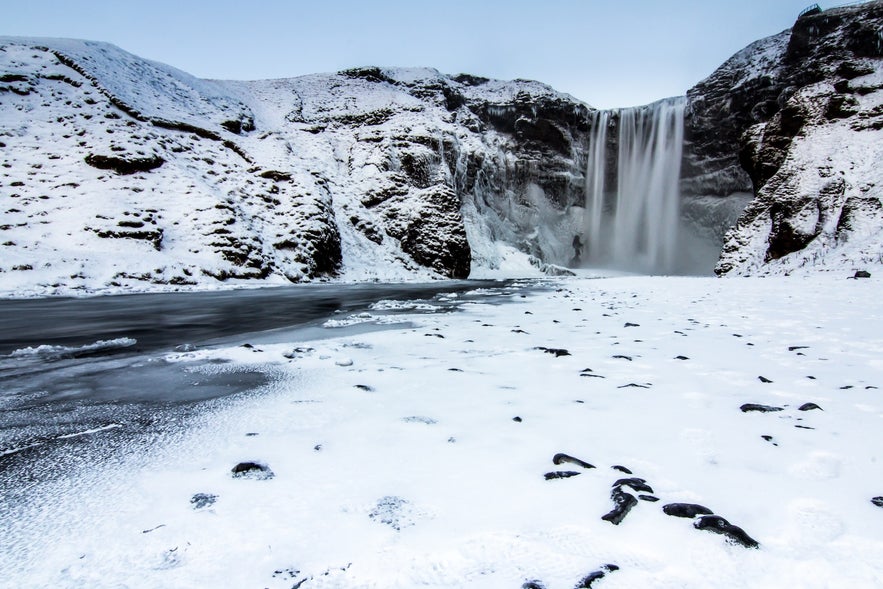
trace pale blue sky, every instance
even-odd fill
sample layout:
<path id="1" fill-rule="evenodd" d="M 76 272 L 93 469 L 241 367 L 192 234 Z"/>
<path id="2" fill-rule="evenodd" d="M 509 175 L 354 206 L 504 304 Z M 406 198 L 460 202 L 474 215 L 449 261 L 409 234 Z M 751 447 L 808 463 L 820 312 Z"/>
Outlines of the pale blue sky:
<path id="1" fill-rule="evenodd" d="M 238 79 L 286 77 L 363 65 L 434 67 L 445 73 L 469 73 L 503 79 L 534 78 L 598 107 L 632 106 L 683 93 L 746 44 L 790 27 L 809 0 L 673 0 L 660 2 L 645 0 L 509 0 L 505 2 L 446 0 L 335 1 L 233 0 L 195 1 L 183 0 L 0 0 L 0 35 L 71 37 L 111 42 L 135 54 L 170 64 L 200 77 Z"/>

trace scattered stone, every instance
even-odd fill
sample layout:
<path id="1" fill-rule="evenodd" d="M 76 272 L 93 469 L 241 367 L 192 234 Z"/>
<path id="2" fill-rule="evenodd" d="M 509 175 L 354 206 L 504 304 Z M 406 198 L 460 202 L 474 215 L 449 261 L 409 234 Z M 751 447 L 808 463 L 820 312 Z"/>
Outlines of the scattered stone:
<path id="1" fill-rule="evenodd" d="M 614 359 L 622 359 L 630 361 L 634 360 L 632 358 L 632 357 L 624 355 L 615 355 L 611 357 Z"/>
<path id="2" fill-rule="evenodd" d="M 743 413 L 752 412 L 776 412 L 784 410 L 782 407 L 769 406 L 765 405 L 750 403 L 746 403 L 741 406 L 740 409 Z"/>
<path id="3" fill-rule="evenodd" d="M 585 469 L 591 469 L 595 468 L 595 466 L 582 460 L 563 453 L 557 453 L 553 458 L 553 463 L 556 465 L 567 463 L 576 465 L 581 467 Z"/>
<path id="4" fill-rule="evenodd" d="M 854 276 L 852 277 L 853 279 L 866 278 L 870 278 L 871 274 L 867 271 L 861 270 L 855 272 Z"/>
<path id="5" fill-rule="evenodd" d="M 778 445 L 777 443 L 773 441 L 773 436 L 769 435 L 762 435 L 761 438 L 771 443 L 775 446 L 779 446 Z"/>
<path id="6" fill-rule="evenodd" d="M 810 430 L 814 430 L 815 428 L 807 426 L 801 425 L 795 425 L 795 428 Z"/>
<path id="7" fill-rule="evenodd" d="M 524 331 L 526 330 L 518 329 L 514 329 L 510 331 L 513 333 L 527 334 L 528 332 Z"/>
<path id="8" fill-rule="evenodd" d="M 795 351 L 809 348 L 809 346 L 789 346 L 788 349 L 790 351 Z"/>
<path id="9" fill-rule="evenodd" d="M 410 502 L 400 497 L 394 496 L 386 496 L 378 500 L 374 508 L 370 511 L 368 515 L 371 519 L 390 526 L 395 530 L 399 531 L 404 527 L 408 527 L 415 524 L 410 516 L 413 511 L 410 507 Z"/>
<path id="10" fill-rule="evenodd" d="M 680 355 L 675 357 L 676 360 L 689 360 L 689 357 L 683 356 L 684 355 Z"/>
<path id="11" fill-rule="evenodd" d="M 283 353 L 283 357 L 290 359 L 294 359 L 300 356 L 313 352 L 315 348 L 305 347 L 297 347 L 289 351 Z"/>
<path id="12" fill-rule="evenodd" d="M 256 432 L 248 432 L 244 435 L 247 437 L 254 437 L 260 435 Z"/>
<path id="13" fill-rule="evenodd" d="M 429 417 L 423 416 L 410 416 L 402 418 L 402 421 L 408 423 L 422 423 L 427 425 L 431 425 L 439 423 L 434 419 Z"/>
<path id="14" fill-rule="evenodd" d="M 640 493 L 654 493 L 653 489 L 648 485 L 646 483 L 645 479 L 639 478 L 624 478 L 616 481 L 613 485 L 614 489 L 624 486 L 630 487 L 633 490 Z"/>
<path id="15" fill-rule="evenodd" d="M 206 508 L 214 504 L 218 497 L 217 495 L 204 493 L 198 493 L 191 496 L 190 502 L 194 509 L 198 510 Z"/>
<path id="16" fill-rule="evenodd" d="M 802 405 L 798 408 L 799 411 L 822 410 L 822 408 L 818 405 L 814 403 L 810 402 L 809 402 Z"/>
<path id="17" fill-rule="evenodd" d="M 236 465 L 232 470 L 232 475 L 236 478 L 246 478 L 256 480 L 268 480 L 274 478 L 275 474 L 267 465 L 261 463 L 248 461 L 250 462 L 242 462 Z"/>
<path id="18" fill-rule="evenodd" d="M 638 327 L 641 325 L 629 322 L 627 322 L 624 324 L 624 328 L 634 327 Z"/>
<path id="19" fill-rule="evenodd" d="M 249 343 L 244 343 L 246 344 L 242 344 L 240 347 L 247 349 L 254 349 L 254 347 L 253 345 Z"/>
<path id="20" fill-rule="evenodd" d="M 520 423 L 524 420 L 519 416 L 515 416 L 517 417 L 512 418 L 512 421 L 519 423 Z"/>
<path id="21" fill-rule="evenodd" d="M 879 507 L 883 507 L 883 496 L 879 496 L 871 499 L 871 501 L 875 506 Z"/>
<path id="22" fill-rule="evenodd" d="M 604 578 L 607 573 L 613 572 L 619 570 L 618 565 L 608 564 L 601 567 L 601 570 L 593 572 L 588 575 L 579 581 L 577 585 L 575 585 L 574 589 L 586 589 L 591 588 L 592 584 L 596 581 Z"/>
<path id="23" fill-rule="evenodd" d="M 432 333 L 426 333 L 425 336 L 430 337 L 435 337 L 439 338 L 444 339 L 444 337 L 442 334 Z"/>
<path id="24" fill-rule="evenodd" d="M 622 472 L 626 474 L 632 475 L 633 473 L 631 470 L 624 466 L 620 465 L 613 465 L 611 468 L 618 471 Z"/>
<path id="25" fill-rule="evenodd" d="M 534 349 L 545 351 L 543 352 L 553 355 L 557 357 L 565 356 L 569 356 L 572 354 L 568 350 L 555 348 L 538 347 Z"/>
<path id="26" fill-rule="evenodd" d="M 758 376 L 758 380 L 759 380 L 763 383 L 772 383 L 773 381 L 763 376 Z"/>
<path id="27" fill-rule="evenodd" d="M 742 545 L 748 548 L 757 548 L 760 544 L 748 535 L 745 531 L 738 527 L 729 523 L 727 520 L 720 516 L 714 515 L 702 515 L 694 524 L 695 529 L 705 530 L 724 535 L 730 542 Z"/>
<path id="28" fill-rule="evenodd" d="M 679 503 L 671 503 L 663 506 L 663 510 L 666 515 L 684 518 L 694 518 L 698 515 L 711 515 L 714 513 L 708 508 L 699 504 Z"/>
<path id="29" fill-rule="evenodd" d="M 641 500 L 649 502 L 658 502 L 659 498 L 652 495 L 642 494 L 637 496 Z"/>
<path id="30" fill-rule="evenodd" d="M 841 391 L 842 390 L 846 390 L 854 388 L 854 386 L 852 385 L 847 385 L 839 387 Z"/>
<path id="31" fill-rule="evenodd" d="M 607 521 L 615 525 L 619 525 L 630 511 L 639 501 L 632 495 L 623 491 L 619 487 L 615 487 L 611 493 L 611 498 L 614 503 L 614 508 L 600 519 Z"/>
<path id="32" fill-rule="evenodd" d="M 544 476 L 545 480 L 550 480 L 570 478 L 578 475 L 581 473 L 574 471 L 554 471 L 552 472 L 547 472 Z"/>
<path id="33" fill-rule="evenodd" d="M 373 392 L 374 388 L 368 385 L 361 384 L 357 384 L 353 387 L 367 392 Z"/>

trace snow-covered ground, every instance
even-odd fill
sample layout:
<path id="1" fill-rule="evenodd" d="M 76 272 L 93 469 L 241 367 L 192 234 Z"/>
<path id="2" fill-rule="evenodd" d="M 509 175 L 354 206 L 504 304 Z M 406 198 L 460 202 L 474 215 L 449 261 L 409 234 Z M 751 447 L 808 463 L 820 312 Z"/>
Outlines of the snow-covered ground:
<path id="1" fill-rule="evenodd" d="M 379 303 L 371 313 L 329 321 L 325 338 L 311 341 L 253 340 L 254 348 L 234 347 L 171 354 L 168 359 L 185 365 L 234 366 L 269 372 L 273 383 L 254 393 L 215 402 L 173 434 L 99 464 L 85 460 L 68 474 L 44 477 L 37 462 L 14 502 L 0 494 L 0 587 L 259 587 L 286 588 L 541 587 L 566 589 L 589 586 L 591 573 L 606 573 L 591 587 L 880 587 L 883 583 L 883 510 L 871 500 L 882 495 L 883 405 L 883 319 L 878 278 L 852 280 L 833 275 L 738 279 L 633 277 L 553 279 L 531 286 L 496 289 L 446 298 L 463 301 L 455 312 L 428 312 L 446 301 Z M 670 503 L 701 504 L 743 531 L 760 545 L 749 549 L 662 511 Z M 621 492 L 658 498 L 639 501 L 618 526 L 602 519 L 613 507 L 610 490 L 620 478 L 641 477 L 653 491 L 620 482 Z M 339 326 L 392 317 L 405 323 L 354 335 Z M 249 460 L 267 465 L 275 477 L 233 476 L 233 466 Z M 740 411 L 747 402 L 780 408 L 774 412 Z M 596 467 L 552 461 L 563 452 Z M 102 436 L 119 435 L 119 428 L 87 433 L 99 445 Z M 578 476 L 546 480 L 545 474 L 574 471 Z M 820 408 L 800 411 L 807 402 Z"/>

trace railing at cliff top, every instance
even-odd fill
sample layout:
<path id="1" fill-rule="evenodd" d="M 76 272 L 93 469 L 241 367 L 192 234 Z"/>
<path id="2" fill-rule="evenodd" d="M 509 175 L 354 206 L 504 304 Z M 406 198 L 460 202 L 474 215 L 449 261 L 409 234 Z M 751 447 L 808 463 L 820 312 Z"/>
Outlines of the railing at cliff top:
<path id="1" fill-rule="evenodd" d="M 798 16 L 798 19 L 808 15 L 820 13 L 823 11 L 818 3 L 812 5 L 807 7 L 800 12 Z"/>

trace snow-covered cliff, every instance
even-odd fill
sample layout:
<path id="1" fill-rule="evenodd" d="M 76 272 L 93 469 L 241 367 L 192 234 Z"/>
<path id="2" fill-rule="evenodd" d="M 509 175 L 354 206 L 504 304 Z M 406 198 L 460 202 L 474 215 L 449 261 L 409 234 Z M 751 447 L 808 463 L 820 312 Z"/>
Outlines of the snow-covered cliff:
<path id="1" fill-rule="evenodd" d="M 588 106 L 541 84 L 527 81 L 501 82 L 464 75 L 451 77 L 430 69 L 364 68 L 284 80 L 245 82 L 202 81 L 165 65 L 143 60 L 107 44 L 72 40 L 0 38 L 0 234 L 0 283 L 5 293 L 43 294 L 217 286 L 257 280 L 267 284 L 330 278 L 346 280 L 460 278 L 517 264 L 567 261 L 575 222 L 567 212 L 570 204 L 582 202 Z"/>
<path id="2" fill-rule="evenodd" d="M 758 42 L 741 51 L 688 93 L 687 152 L 683 185 L 686 191 L 724 202 L 753 191 L 755 195 L 727 235 L 716 272 L 720 274 L 769 274 L 883 265 L 883 167 L 883 2 L 875 2 L 827 10 L 813 10 L 800 17 L 792 29 Z"/>

